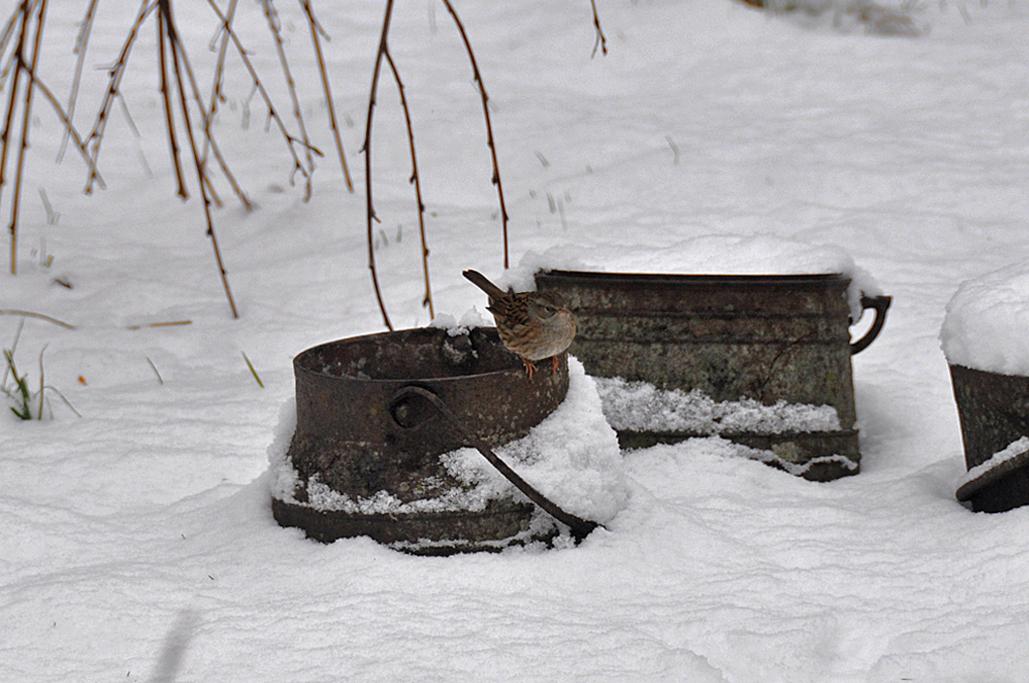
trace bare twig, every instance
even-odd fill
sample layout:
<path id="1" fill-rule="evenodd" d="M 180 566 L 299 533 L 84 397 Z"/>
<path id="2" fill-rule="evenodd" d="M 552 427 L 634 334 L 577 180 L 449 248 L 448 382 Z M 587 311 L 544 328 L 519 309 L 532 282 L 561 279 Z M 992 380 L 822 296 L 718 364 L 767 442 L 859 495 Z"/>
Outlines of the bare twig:
<path id="1" fill-rule="evenodd" d="M 24 45 L 26 40 L 30 15 L 29 0 L 23 0 L 18 11 L 19 16 L 18 39 L 15 46 L 14 63 L 14 71 L 11 77 L 10 87 L 3 131 L 0 135 L 0 194 L 6 181 L 6 166 L 11 140 L 11 129 L 17 104 L 18 87 L 24 59 Z"/>
<path id="2" fill-rule="evenodd" d="M 93 166 L 91 170 L 84 190 L 86 194 L 91 194 L 93 185 L 97 180 L 95 171 L 111 108 L 118 92 L 121 80 L 125 72 L 130 54 L 140 28 L 149 14 L 157 7 L 157 0 L 142 0 L 139 11 L 124 41 L 117 60 L 109 69 L 109 80 L 107 88 L 91 132 L 85 139 L 86 146 L 92 144 L 92 152 Z"/>
<path id="3" fill-rule="evenodd" d="M 26 86 L 26 90 L 22 113 L 21 144 L 18 155 L 12 201 L 11 218 L 9 229 L 11 240 L 11 274 L 17 274 L 17 226 L 19 214 L 25 155 L 28 145 L 32 103 L 35 79 L 30 77 Z M 35 74 L 37 68 L 43 31 L 45 23 L 47 0 L 40 0 L 36 23 L 31 61 L 27 69 L 27 74 Z M 19 52 L 20 68 L 26 69 Z"/>
<path id="4" fill-rule="evenodd" d="M 417 205 L 425 290 L 423 305 L 429 307 L 430 319 L 434 319 L 434 307 L 431 289 L 428 262 L 429 250 L 427 244 L 427 237 L 424 218 L 425 214 L 425 207 L 422 197 L 420 179 L 418 169 L 412 121 L 403 83 L 397 68 L 387 44 L 385 52 L 385 57 L 390 68 L 397 86 L 407 128 L 412 166 L 412 172 L 409 180 L 414 185 Z"/>
<path id="5" fill-rule="evenodd" d="M 163 2 L 157 17 L 157 40 L 159 56 L 160 85 L 171 159 L 175 173 L 177 190 L 176 194 L 183 199 L 188 199 L 180 159 L 180 153 L 177 138 L 168 79 L 166 36 L 169 32 L 165 26 L 165 6 Z"/>
<path id="6" fill-rule="evenodd" d="M 164 321 L 126 326 L 126 329 L 133 330 L 137 330 L 151 328 L 159 328 L 192 325 L 192 320 L 177 320 L 175 321 Z"/>
<path id="7" fill-rule="evenodd" d="M 604 56 L 608 54 L 606 37 L 601 26 L 600 20 L 596 4 L 596 0 L 590 0 L 591 4 L 593 20 L 593 24 L 595 31 L 595 40 L 590 59 L 594 58 L 599 48 Z"/>
<path id="8" fill-rule="evenodd" d="M 293 112 L 303 141 L 308 171 L 305 177 L 304 202 L 309 201 L 312 193 L 312 175 L 314 171 L 314 162 L 311 151 L 311 145 L 304 121 L 294 79 L 288 61 L 280 29 L 280 21 L 271 0 L 262 0 L 262 7 L 275 44 L 279 60 L 293 107 Z"/>
<path id="9" fill-rule="evenodd" d="M 45 321 L 69 330 L 75 330 L 76 326 L 60 320 L 45 314 L 25 310 L 15 309 L 0 309 L 0 315 L 4 315 L 19 316 L 23 318 L 31 318 Z"/>
<path id="10" fill-rule="evenodd" d="M 102 177 L 97 169 L 85 143 L 75 128 L 68 113 L 64 111 L 52 90 L 33 72 L 26 72 L 26 76 L 31 80 L 39 91 L 51 105 L 55 113 L 61 121 L 65 128 L 66 135 L 71 138 L 91 173 L 96 179 L 98 185 L 103 189 L 106 185 Z"/>
<path id="11" fill-rule="evenodd" d="M 223 174 L 243 206 L 248 211 L 253 210 L 253 204 L 241 188 L 223 156 L 211 130 L 212 117 L 209 110 L 205 110 L 201 94 L 191 64 L 185 51 L 180 45 L 179 54 L 194 100 L 199 111 L 204 125 L 205 146 L 210 148 Z M 204 169 L 209 191 L 213 191 L 213 185 L 209 180 L 206 170 L 206 158 L 201 154 L 201 165 Z"/>
<path id="12" fill-rule="evenodd" d="M 310 0 L 299 0 L 302 7 L 310 28 L 312 44 L 314 48 L 322 83 L 329 116 L 329 120 L 341 166 L 346 187 L 349 193 L 353 193 L 354 189 L 345 153 L 339 128 L 329 80 L 325 62 L 320 42 L 319 34 L 323 32 L 315 17 Z"/>
<path id="13" fill-rule="evenodd" d="M 211 203 L 204 181 L 205 174 L 193 131 L 180 64 L 184 50 L 175 26 L 171 11 L 170 0 L 159 0 L 159 17 L 163 17 L 163 22 L 170 48 L 183 120 L 195 164 L 198 186 L 200 190 L 207 229 L 207 234 L 210 238 L 216 263 L 233 318 L 239 318 L 237 309 L 228 280 L 214 228 L 211 212 Z"/>
<path id="14" fill-rule="evenodd" d="M 394 0 L 386 0 L 385 12 L 374 65 L 369 97 L 364 144 L 362 148 L 365 158 L 365 172 L 367 243 L 370 273 L 375 294 L 385 325 L 389 330 L 393 330 L 383 299 L 377 275 L 374 253 L 373 221 L 378 221 L 373 204 L 372 182 L 371 144 L 373 117 L 378 83 L 383 57 L 387 50 L 387 41 Z"/>
<path id="15" fill-rule="evenodd" d="M 221 37 L 212 84 L 210 100 L 204 124 L 204 129 L 208 130 L 215 116 L 219 102 L 222 98 L 222 87 L 224 68 L 229 40 L 229 36 L 223 27 L 218 27 Z M 234 18 L 238 0 L 230 0 L 227 11 L 226 20 L 230 25 Z M 202 157 L 202 161 L 206 164 L 210 143 L 210 136 L 205 136 Z"/>
<path id="16" fill-rule="evenodd" d="M 225 33 L 229 36 L 253 82 L 255 90 L 260 94 L 268 110 L 269 117 L 275 123 L 286 143 L 294 164 L 290 180 L 293 185 L 293 176 L 298 172 L 306 178 L 308 173 L 296 152 L 294 145 L 298 145 L 307 148 L 317 156 L 323 156 L 322 152 L 316 147 L 308 144 L 298 139 L 289 133 L 281 117 L 275 108 L 270 97 L 250 59 L 247 51 L 224 14 L 220 10 L 213 0 L 207 0 L 208 4 L 217 16 Z"/>
<path id="17" fill-rule="evenodd" d="M 487 134 L 487 145 L 490 151 L 493 169 L 491 181 L 497 188 L 502 223 L 503 245 L 504 256 L 503 263 L 505 269 L 509 268 L 508 227 L 509 217 L 507 212 L 489 111 L 489 98 L 471 45 L 464 27 L 450 0 L 441 0 L 452 17 L 460 34 L 470 61 L 474 78 L 480 93 Z"/>
<path id="18" fill-rule="evenodd" d="M 73 119 L 85 60 L 98 0 L 88 0 L 87 8 L 78 33 L 73 51 L 77 56 L 75 69 L 66 107 L 69 119 Z M 70 134 L 66 131 L 62 138 L 57 157 L 58 162 L 63 160 Z"/>

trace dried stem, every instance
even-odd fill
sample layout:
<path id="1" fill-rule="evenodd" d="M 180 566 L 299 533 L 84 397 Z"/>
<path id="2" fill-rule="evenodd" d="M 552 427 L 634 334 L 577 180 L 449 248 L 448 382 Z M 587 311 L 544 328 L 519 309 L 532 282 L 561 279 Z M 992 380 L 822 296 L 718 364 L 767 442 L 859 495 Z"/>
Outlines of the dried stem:
<path id="1" fill-rule="evenodd" d="M 594 58 L 599 47 L 605 57 L 608 52 L 606 44 L 606 37 L 601 26 L 600 20 L 596 4 L 596 0 L 591 0 L 591 4 L 593 19 L 593 23 L 595 31 L 595 41 L 590 58 Z"/>
<path id="2" fill-rule="evenodd" d="M 371 141 L 373 118 L 378 83 L 382 60 L 387 51 L 387 41 L 394 0 L 386 0 L 385 12 L 374 65 L 369 97 L 364 144 L 362 148 L 365 158 L 365 173 L 367 242 L 370 272 L 375 295 L 386 326 L 389 330 L 393 330 L 383 299 L 377 276 L 374 251 L 373 221 L 378 221 L 373 204 L 372 185 Z"/>
<path id="3" fill-rule="evenodd" d="M 480 93 L 487 134 L 487 143 L 491 156 L 493 171 L 491 181 L 497 188 L 502 226 L 504 259 L 503 264 L 505 269 L 509 268 L 508 227 L 509 217 L 507 212 L 489 111 L 489 98 L 471 45 L 464 27 L 450 0 L 441 0 L 453 19 L 459 32 L 467 52 L 473 72 L 474 79 Z"/>
<path id="4" fill-rule="evenodd" d="M 419 172 L 418 171 L 416 152 L 412 121 L 403 83 L 397 68 L 387 44 L 385 52 L 385 57 L 396 83 L 408 133 L 412 170 L 410 182 L 414 185 L 417 203 L 419 231 L 420 235 L 425 291 L 422 304 L 429 308 L 430 320 L 435 318 L 428 263 L 429 250 L 427 244 L 427 235 L 425 225 L 425 207 L 422 197 Z"/>
<path id="5" fill-rule="evenodd" d="M 98 0 L 88 0 L 86 11 L 82 21 L 80 30 L 76 38 L 74 52 L 77 56 L 74 74 L 66 108 L 69 120 L 74 116 L 81 79 L 84 64 Z M 57 157 L 58 162 L 63 160 L 67 145 L 70 138 L 70 132 L 66 130 L 62 138 Z"/>
<path id="6" fill-rule="evenodd" d="M 205 118 L 205 130 L 208 130 L 217 110 L 218 104 L 222 97 L 221 92 L 225 62 L 227 54 L 229 39 L 228 33 L 220 28 L 221 38 L 213 79 L 210 101 Z M 234 18 L 238 0 L 230 0 L 228 7 L 226 20 L 230 25 Z M 202 157 L 203 162 L 206 163 L 210 145 L 210 136 L 205 136 Z"/>
<path id="7" fill-rule="evenodd" d="M 319 37 L 320 27 L 314 15 L 310 0 L 299 0 L 304 11 L 310 29 L 311 39 L 319 69 L 329 116 L 329 120 L 341 166 L 346 187 L 349 193 L 353 193 L 354 189 L 345 153 L 339 128 L 328 75 Z"/>
<path id="8" fill-rule="evenodd" d="M 64 126 L 66 135 L 74 142 L 89 170 L 96 177 L 98 185 L 102 188 L 107 187 L 88 152 L 87 146 L 75 128 L 68 113 L 63 110 L 56 96 L 48 86 L 37 76 L 32 72 L 26 72 L 26 76 L 32 81 L 41 94 L 49 101 L 54 111 Z"/>
<path id="9" fill-rule="evenodd" d="M 233 318 L 239 318 L 237 309 L 227 277 L 211 215 L 211 202 L 204 181 L 205 174 L 192 128 L 187 98 L 180 65 L 184 48 L 179 38 L 171 12 L 170 0 L 158 0 L 160 14 L 170 47 L 181 111 L 195 166 L 198 185 L 201 194 L 204 213 L 207 226 L 207 234 L 210 238 L 215 259 Z"/>
<path id="10" fill-rule="evenodd" d="M 7 315 L 18 316 L 24 318 L 32 318 L 45 321 L 69 330 L 75 330 L 76 326 L 44 314 L 31 311 L 16 309 L 0 309 L 0 315 Z"/>
<path id="11" fill-rule="evenodd" d="M 290 180 L 293 184 L 293 175 L 299 173 L 306 178 L 309 173 L 303 165 L 294 148 L 295 144 L 303 146 L 318 156 L 323 156 L 322 152 L 315 147 L 298 139 L 289 133 L 281 117 L 275 108 L 269 95 L 249 58 L 248 53 L 229 22 L 213 0 L 207 0 L 209 5 L 218 17 L 224 31 L 229 36 L 250 76 L 256 90 L 261 96 L 268 110 L 269 116 L 275 123 L 286 143 L 293 161 L 294 165 Z"/>
<path id="12" fill-rule="evenodd" d="M 3 131 L 0 135 L 0 192 L 6 181 L 6 166 L 11 138 L 10 134 L 17 103 L 17 95 L 24 54 L 24 46 L 27 35 L 30 8 L 28 0 L 23 0 L 18 11 L 19 15 L 18 39 L 15 46 L 14 65 L 14 72 L 11 78 L 10 87 Z"/>
<path id="13" fill-rule="evenodd" d="M 304 202 L 309 201 L 312 193 L 312 175 L 314 171 L 314 162 L 311 151 L 310 141 L 304 121 L 294 79 L 288 62 L 280 29 L 280 21 L 271 0 L 262 0 L 262 4 L 267 23 L 272 34 L 281 66 L 293 107 L 293 112 L 303 141 L 308 171 L 305 177 L 305 189 Z"/>
<path id="14" fill-rule="evenodd" d="M 185 186 L 179 153 L 179 149 L 168 81 L 168 70 L 166 60 L 167 49 L 166 44 L 166 34 L 170 34 L 165 25 L 166 3 L 162 2 L 157 19 L 157 26 L 160 79 L 160 91 L 162 96 L 170 154 L 176 178 L 177 189 L 176 194 L 183 199 L 187 199 L 188 195 Z M 201 186 L 204 180 L 200 178 Z"/>
<path id="15" fill-rule="evenodd" d="M 125 72 L 130 54 L 139 30 L 147 17 L 157 6 L 156 0 L 142 0 L 140 9 L 124 41 L 117 60 L 109 70 L 109 83 L 92 129 L 86 140 L 87 145 L 92 144 L 92 157 L 94 164 L 88 177 L 84 192 L 89 195 L 92 191 L 93 184 L 96 180 L 95 170 L 111 108 L 118 92 L 121 79 Z"/>
<path id="16" fill-rule="evenodd" d="M 212 117 L 209 110 L 205 110 L 201 94 L 190 62 L 187 53 L 179 44 L 179 57 L 187 77 L 192 95 L 198 109 L 204 125 L 204 137 L 205 145 L 213 154 L 223 174 L 245 209 L 249 211 L 253 209 L 253 205 L 240 186 L 228 165 L 211 131 Z M 201 164 L 205 171 L 204 176 L 207 181 L 209 190 L 213 191 L 213 186 L 208 176 L 205 156 L 201 154 Z M 217 199 L 212 197 L 217 204 Z"/>
<path id="17" fill-rule="evenodd" d="M 28 145 L 32 103 L 35 81 L 32 77 L 27 82 L 22 114 L 21 141 L 18 155 L 12 201 L 11 218 L 9 229 L 11 240 L 11 248 L 10 265 L 12 275 L 17 273 L 17 226 L 19 214 L 25 155 Z M 35 74 L 38 62 L 47 6 L 47 0 L 41 0 L 39 5 L 33 42 L 33 50 L 30 64 L 27 68 L 27 73 Z M 26 68 L 19 51 L 19 63 L 18 68 L 25 70 Z M 28 23 L 28 15 L 24 21 Z"/>

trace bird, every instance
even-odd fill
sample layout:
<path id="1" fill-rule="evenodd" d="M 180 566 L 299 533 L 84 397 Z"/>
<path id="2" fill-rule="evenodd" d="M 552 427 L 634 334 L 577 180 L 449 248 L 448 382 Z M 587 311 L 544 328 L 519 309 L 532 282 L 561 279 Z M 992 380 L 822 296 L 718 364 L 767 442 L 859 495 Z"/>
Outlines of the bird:
<path id="1" fill-rule="evenodd" d="M 552 374 L 556 373 L 559 366 L 559 356 L 571 345 L 576 333 L 576 319 L 561 297 L 555 292 L 514 292 L 512 288 L 505 292 L 477 271 L 470 269 L 463 271 L 462 275 L 489 296 L 489 304 L 487 308 L 493 315 L 500 338 L 505 347 L 517 355 L 523 362 L 527 375 L 531 379 L 536 369 L 533 362 L 550 358 Z"/>

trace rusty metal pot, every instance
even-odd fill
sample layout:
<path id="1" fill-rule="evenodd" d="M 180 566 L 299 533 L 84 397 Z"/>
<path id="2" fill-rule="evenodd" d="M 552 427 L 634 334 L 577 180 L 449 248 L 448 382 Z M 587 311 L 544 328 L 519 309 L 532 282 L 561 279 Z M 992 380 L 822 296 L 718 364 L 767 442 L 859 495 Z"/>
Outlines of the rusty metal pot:
<path id="1" fill-rule="evenodd" d="M 987 461 L 990 457 L 1024 436 L 1029 436 L 1029 377 L 1008 375 L 973 369 L 957 365 L 950 365 L 951 379 L 961 427 L 966 466 L 968 470 Z M 1029 451 L 1016 456 L 961 486 L 956 493 L 958 500 L 971 503 L 974 510 L 985 512 L 1003 512 L 1029 503 Z"/>
<path id="2" fill-rule="evenodd" d="M 560 518 L 561 511 L 548 509 L 545 500 L 497 463 L 491 449 L 524 436 L 562 403 L 568 388 L 567 358 L 563 355 L 557 372 L 538 372 L 528 379 L 519 360 L 503 347 L 494 328 L 473 329 L 469 334 L 452 336 L 442 329 L 423 328 L 339 340 L 311 348 L 294 358 L 297 425 L 287 456 L 299 476 L 292 502 L 272 498 L 273 513 L 280 525 L 302 527 L 311 538 L 327 542 L 365 534 L 380 542 L 400 545 L 429 542 L 420 552 L 430 554 L 499 549 L 508 538 L 525 538 L 534 509 L 530 504 L 508 500 L 492 501 L 486 509 L 370 514 L 318 509 L 308 503 L 307 487 L 313 479 L 352 499 L 367 499 L 382 492 L 403 503 L 436 498 L 461 486 L 438 460 L 440 455 L 465 446 L 475 447 L 532 500 Z M 569 516 L 565 521 L 585 534 L 593 526 Z"/>
<path id="3" fill-rule="evenodd" d="M 748 397 L 769 405 L 781 401 L 797 404 L 830 405 L 838 412 L 840 430 L 783 434 L 721 433 L 724 437 L 752 446 L 768 448 L 788 462 L 801 465 L 814 463 L 803 476 L 826 481 L 858 471 L 834 461 L 819 461 L 823 456 L 844 455 L 856 465 L 860 460 L 850 356 L 867 348 L 881 331 L 891 297 L 863 297 L 862 306 L 875 311 L 874 323 L 864 337 L 852 344 L 848 328 L 851 323 L 847 294 L 850 279 L 840 274 L 788 275 L 693 275 L 590 272 L 553 270 L 536 273 L 537 288 L 559 292 L 577 315 L 579 331 L 569 352 L 581 360 L 590 375 L 645 381 L 663 389 L 700 390 L 716 401 L 733 401 Z M 618 430 L 622 447 L 641 447 L 661 442 L 668 443 L 706 434 L 679 432 Z"/>

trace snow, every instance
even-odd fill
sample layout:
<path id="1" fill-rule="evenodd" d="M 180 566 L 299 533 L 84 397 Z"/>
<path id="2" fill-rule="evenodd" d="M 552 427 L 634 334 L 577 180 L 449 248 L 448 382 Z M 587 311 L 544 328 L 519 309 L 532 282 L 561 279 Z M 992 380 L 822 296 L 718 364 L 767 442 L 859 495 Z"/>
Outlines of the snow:
<path id="1" fill-rule="evenodd" d="M 995 453 L 983 462 L 969 469 L 958 481 L 958 488 L 970 482 L 979 478 L 1002 464 L 1029 450 L 1029 437 L 1024 436 L 1010 444 L 1002 450 Z"/>
<path id="2" fill-rule="evenodd" d="M 734 454 L 727 444 L 708 440 L 624 452 L 626 507 L 577 547 L 433 558 L 410 557 L 361 538 L 323 545 L 276 525 L 270 513 L 266 450 L 281 406 L 293 395 L 292 356 L 320 342 L 384 329 L 368 275 L 360 148 L 381 3 L 314 3 L 334 41 L 325 45 L 357 193 L 344 193 L 297 3 L 278 3 L 310 133 L 323 151 L 310 203 L 288 184 L 289 158 L 253 101 L 249 129 L 240 126 L 249 87 L 232 61 L 218 130 L 223 151 L 260 208 L 245 214 L 225 190 L 215 224 L 242 318 L 230 320 L 191 182 L 189 203 L 177 199 L 160 108 L 153 25 L 144 28 L 123 85 L 141 137 L 137 140 L 116 107 L 100 163 L 110 189 L 82 197 L 82 165 L 72 153 L 56 167 L 59 134 L 44 101 L 37 98 L 26 168 L 20 274 L 0 273 L 0 307 L 38 310 L 80 326 L 75 331 L 27 320 L 16 356 L 35 387 L 38 351 L 47 343 L 46 376 L 83 414 L 81 420 L 56 401 L 52 421 L 20 423 L 4 408 L 0 428 L 0 679 L 20 682 L 171 679 L 183 681 L 565 679 L 732 681 L 1021 681 L 1029 677 L 1029 508 L 991 515 L 971 513 L 953 498 L 964 469 L 959 426 L 939 334 L 947 303 L 962 281 L 1029 259 L 1029 9 L 1024 2 L 927 4 L 916 17 L 932 29 L 917 38 L 887 38 L 764 14 L 725 0 L 598 2 L 610 52 L 593 60 L 589 3 L 458 3 L 490 94 L 497 148 L 509 212 L 512 263 L 561 243 L 649 245 L 656 253 L 701 235 L 751 235 L 838 246 L 877 278 L 895 301 L 880 339 L 853 360 L 857 410 L 861 425 L 861 474 L 826 484 L 808 482 Z M 397 3 L 390 44 L 411 100 L 425 204 L 436 310 L 459 314 L 484 299 L 459 273 L 469 266 L 493 276 L 501 269 L 501 234 L 479 102 L 460 40 L 438 3 Z M 385 236 L 376 253 L 383 296 L 397 328 L 427 323 L 407 143 L 394 89 L 383 74 L 373 141 L 376 208 Z M 67 93 L 81 2 L 67 11 L 50 10 L 41 71 L 56 94 Z M 239 28 L 283 113 L 291 111 L 258 5 L 239 3 Z M 130 19 L 120 3 L 100 3 L 88 64 L 110 64 Z M 212 24 L 202 7 L 176 3 L 201 83 L 210 85 Z M 76 121 L 87 129 L 102 92 L 105 71 L 88 68 Z M 19 320 L 0 315 L 0 344 L 9 345 Z M 189 319 L 192 325 L 128 330 L 125 325 Z M 43 189 L 61 220 L 49 225 L 37 190 Z M 239 352 L 251 358 L 266 387 L 256 385 Z M 51 267 L 36 253 L 44 236 Z M 73 290 L 50 283 L 66 275 Z"/>
<path id="3" fill-rule="evenodd" d="M 678 389 L 666 391 L 644 381 L 631 381 L 620 378 L 598 378 L 596 380 L 606 419 L 616 430 L 686 432 L 698 434 L 715 434 L 749 432 L 763 434 L 777 434 L 795 432 L 831 431 L 840 429 L 839 417 L 835 408 L 827 405 L 792 404 L 782 400 L 768 406 L 753 399 L 746 398 L 736 401 L 716 401 L 698 389 L 687 392 Z"/>
<path id="4" fill-rule="evenodd" d="M 769 235 L 722 234 L 718 235 L 704 235 L 674 242 L 655 249 L 653 245 L 637 242 L 576 245 L 569 243 L 555 245 L 541 253 L 527 252 L 516 267 L 497 277 L 502 287 L 514 287 L 517 291 L 535 290 L 534 273 L 543 270 L 575 270 L 605 272 L 675 274 L 766 275 L 841 274 L 849 279 L 848 298 L 853 320 L 859 320 L 862 310 L 860 300 L 862 295 L 874 296 L 882 293 L 881 287 L 870 273 L 856 265 L 851 255 L 839 246 L 817 244 Z"/>
<path id="5" fill-rule="evenodd" d="M 524 437 L 495 449 L 496 454 L 527 482 L 563 509 L 582 518 L 604 523 L 609 522 L 625 504 L 628 495 L 616 434 L 605 420 L 594 379 L 587 376 L 581 363 L 571 356 L 568 360 L 570 384 L 567 396 L 559 407 Z M 528 500 L 474 448 L 464 448 L 440 455 L 440 461 L 462 486 L 450 489 L 440 496 L 404 502 L 382 490 L 369 498 L 354 499 L 312 478 L 307 487 L 310 507 L 321 510 L 335 510 L 363 514 L 395 514 L 462 510 L 481 511 L 490 501 L 512 498 L 523 502 Z M 287 404 L 280 414 L 280 423 L 269 451 L 271 495 L 292 504 L 301 504 L 293 496 L 298 475 L 287 457 L 289 440 L 282 435 L 295 429 L 295 406 L 291 412 Z"/>
<path id="6" fill-rule="evenodd" d="M 1023 262 L 1005 267 L 965 281 L 961 284 L 948 304 L 940 335 L 941 345 L 950 363 L 984 371 L 1010 375 L 1029 375 L 1029 351 L 1026 342 L 1026 331 L 1029 327 L 1029 263 Z"/>

